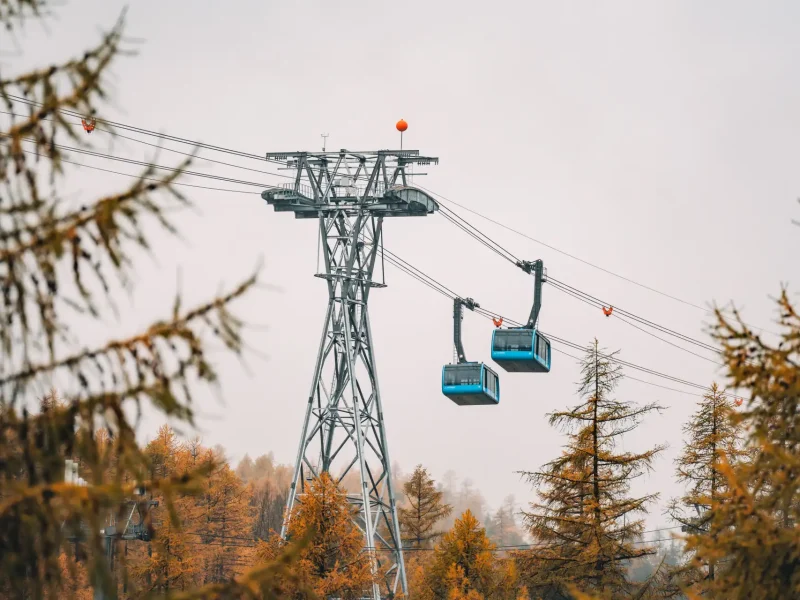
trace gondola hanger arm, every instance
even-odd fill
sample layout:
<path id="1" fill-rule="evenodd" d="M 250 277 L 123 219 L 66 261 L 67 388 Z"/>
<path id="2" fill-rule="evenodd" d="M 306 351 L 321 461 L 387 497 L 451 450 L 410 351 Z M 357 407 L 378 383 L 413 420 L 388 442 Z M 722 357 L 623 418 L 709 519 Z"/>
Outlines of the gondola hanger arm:
<path id="1" fill-rule="evenodd" d="M 462 307 L 466 306 L 466 307 L 472 310 L 481 306 L 471 298 L 464 298 L 456 297 L 454 300 L 454 343 L 459 363 L 467 362 L 466 359 L 461 336 Z"/>
<path id="2" fill-rule="evenodd" d="M 533 274 L 535 279 L 534 290 L 534 299 L 532 308 L 527 322 L 524 329 L 535 329 L 541 306 L 542 286 L 546 281 L 546 270 L 541 259 L 533 261 L 517 261 L 516 265 L 528 274 Z"/>

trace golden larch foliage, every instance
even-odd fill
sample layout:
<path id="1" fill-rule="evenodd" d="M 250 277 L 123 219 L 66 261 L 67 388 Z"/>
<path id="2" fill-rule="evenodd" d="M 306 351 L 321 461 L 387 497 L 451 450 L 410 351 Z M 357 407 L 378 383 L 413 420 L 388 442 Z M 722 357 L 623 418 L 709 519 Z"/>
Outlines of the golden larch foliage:
<path id="1" fill-rule="evenodd" d="M 193 584 L 190 543 L 176 527 L 189 494 L 201 492 L 210 467 L 186 470 L 159 451 L 148 454 L 137 443 L 135 414 L 145 405 L 163 417 L 191 426 L 193 422 L 192 395 L 198 384 L 214 384 L 218 379 L 205 349 L 212 333 L 230 353 L 243 353 L 243 323 L 231 314 L 230 305 L 255 285 L 254 274 L 221 296 L 193 307 L 185 307 L 178 296 L 165 316 L 141 331 L 88 348 L 79 335 L 116 307 L 113 298 L 120 290 L 132 290 L 135 258 L 150 247 L 151 227 L 173 235 L 175 210 L 192 205 L 175 187 L 190 159 L 165 176 L 150 166 L 125 189 L 97 198 L 79 198 L 76 203 L 60 198 L 67 150 L 56 141 L 65 138 L 86 148 L 101 134 L 114 136 L 113 127 L 100 116 L 109 66 L 125 51 L 122 19 L 91 49 L 75 58 L 24 73 L 0 77 L 0 100 L 11 122 L 0 134 L 0 596 L 7 598 L 70 598 L 83 583 L 64 570 L 64 557 L 74 551 L 89 584 L 97 592 L 114 598 L 119 582 L 128 580 L 124 558 L 113 568 L 109 563 L 104 530 L 113 519 L 116 523 L 139 485 L 163 500 L 161 531 L 154 531 L 148 503 L 142 503 L 145 529 L 154 534 L 148 568 L 160 577 L 152 585 L 190 588 Z M 194 598 L 253 597 L 253 589 L 272 598 L 275 578 L 297 552 L 293 548 L 280 560 L 226 585 L 191 589 Z M 46 19 L 49 9 L 47 0 L 0 0 L 0 27 L 15 28 L 26 18 Z M 65 482 L 65 459 L 76 460 L 86 487 Z M 58 401 L 51 395 L 39 403 L 40 390 L 50 389 L 57 380 L 67 393 Z M 92 116 L 98 125 L 91 139 L 80 128 L 80 118 Z"/>
<path id="2" fill-rule="evenodd" d="M 700 564 L 718 563 L 714 580 L 708 579 L 690 596 L 737 600 L 742 599 L 757 600 L 800 597 L 800 316 L 784 289 L 777 303 L 781 331 L 778 343 L 767 343 L 744 323 L 736 310 L 732 320 L 717 309 L 714 336 L 721 344 L 732 387 L 745 390 L 749 393 L 746 408 L 739 415 L 754 453 L 751 460 L 741 465 L 722 459 L 719 469 L 725 478 L 725 490 L 711 509 L 710 534 L 689 535 L 687 545 Z"/>
<path id="3" fill-rule="evenodd" d="M 403 545 L 415 548 L 430 547 L 435 539 L 443 533 L 436 529 L 436 525 L 452 512 L 452 506 L 443 501 L 443 492 L 437 490 L 435 482 L 422 465 L 418 465 L 403 487 L 407 505 L 398 509 L 398 515 Z"/>
<path id="4" fill-rule="evenodd" d="M 585 591 L 609 592 L 618 598 L 631 591 L 624 562 L 654 553 L 653 547 L 634 544 L 644 529 L 642 517 L 648 504 L 657 498 L 657 493 L 635 498 L 629 495 L 630 480 L 651 468 L 652 461 L 664 447 L 658 446 L 640 453 L 617 451 L 619 438 L 636 427 L 644 415 L 661 409 L 657 404 L 636 405 L 614 399 L 612 394 L 623 373 L 613 354 L 600 352 L 596 339 L 586 350 L 582 363 L 582 379 L 579 390 L 584 402 L 571 409 L 550 414 L 550 424 L 563 427 L 568 433 L 568 442 L 561 456 L 543 466 L 539 471 L 525 473 L 529 481 L 536 486 L 540 501 L 523 514 L 531 535 L 536 541 L 533 549 L 515 553 L 524 580 L 532 593 L 557 598 L 570 587 Z"/>
<path id="5" fill-rule="evenodd" d="M 723 463 L 743 465 L 750 454 L 744 444 L 744 434 L 741 421 L 736 415 L 734 401 L 714 382 L 710 389 L 698 403 L 698 408 L 684 428 L 686 443 L 676 462 L 677 480 L 687 485 L 687 492 L 681 499 L 671 501 L 669 512 L 673 519 L 691 532 L 699 534 L 716 535 L 713 525 L 712 510 L 724 497 L 728 489 L 728 482 L 723 472 Z M 679 566 L 673 573 L 675 581 L 687 588 L 706 578 L 714 580 L 717 560 L 706 562 L 695 560 Z"/>
<path id="6" fill-rule="evenodd" d="M 414 597 L 426 600 L 441 598 L 515 600 L 518 594 L 516 569 L 513 561 L 499 559 L 495 553 L 496 547 L 488 538 L 485 531 L 471 511 L 467 510 L 456 520 L 452 529 L 444 534 L 436 546 L 432 558 L 420 563 L 412 562 L 414 587 L 418 588 Z"/>
<path id="7" fill-rule="evenodd" d="M 292 575 L 296 580 L 295 584 L 286 584 L 287 589 L 292 589 L 292 598 L 305 598 L 304 594 L 310 589 L 321 598 L 337 597 L 346 600 L 353 600 L 372 593 L 373 583 L 377 584 L 373 571 L 370 555 L 363 551 L 364 537 L 352 520 L 356 509 L 348 501 L 346 495 L 326 471 L 320 477 L 310 482 L 304 494 L 299 496 L 291 515 L 287 535 L 290 540 L 310 537 L 310 541 L 301 551 L 299 560 L 293 570 Z M 283 544 L 276 535 L 269 543 L 262 544 L 258 555 L 261 560 L 272 560 L 277 556 Z"/>

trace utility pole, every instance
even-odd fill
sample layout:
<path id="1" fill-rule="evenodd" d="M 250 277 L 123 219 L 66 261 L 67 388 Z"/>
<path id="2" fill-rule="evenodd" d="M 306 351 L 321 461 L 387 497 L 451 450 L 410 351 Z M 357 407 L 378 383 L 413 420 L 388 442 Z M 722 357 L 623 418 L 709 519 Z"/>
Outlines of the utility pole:
<path id="1" fill-rule="evenodd" d="M 302 503 L 307 481 L 312 481 L 327 471 L 339 484 L 352 469 L 359 470 L 361 492 L 347 496 L 356 509 L 355 523 L 364 534 L 364 547 L 371 560 L 374 574 L 382 581 L 374 585 L 369 596 L 375 600 L 408 592 L 387 440 L 368 309 L 369 291 L 386 285 L 372 279 L 385 217 L 424 217 L 437 211 L 439 206 L 426 192 L 408 185 L 406 169 L 412 165 L 438 164 L 438 159 L 421 156 L 417 150 L 353 152 L 344 150 L 326 153 L 301 152 L 267 153 L 266 160 L 280 163 L 295 174 L 294 182 L 262 192 L 262 197 L 278 212 L 293 212 L 297 219 L 315 219 L 326 270 L 315 275 L 327 283 L 327 309 L 301 431 L 300 442 L 281 535 L 285 539 L 295 502 Z"/>

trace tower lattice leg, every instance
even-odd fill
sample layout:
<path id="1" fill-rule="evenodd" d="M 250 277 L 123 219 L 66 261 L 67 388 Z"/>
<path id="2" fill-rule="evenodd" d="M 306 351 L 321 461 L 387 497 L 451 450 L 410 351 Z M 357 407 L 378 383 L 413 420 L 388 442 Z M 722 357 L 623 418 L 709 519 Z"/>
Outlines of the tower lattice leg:
<path id="1" fill-rule="evenodd" d="M 390 463 L 367 304 L 370 289 L 381 285 L 371 282 L 382 229 L 382 218 L 365 215 L 349 216 L 341 211 L 319 218 L 320 239 L 327 272 L 317 275 L 328 282 L 329 300 L 310 392 L 281 536 L 285 538 L 294 503 L 302 503 L 306 484 L 326 471 L 339 483 L 356 468 L 360 477 L 360 490 L 348 490 L 348 500 L 358 507 L 355 523 L 365 535 L 365 549 L 369 553 L 377 581 L 370 593 L 377 600 L 401 592 L 407 596 L 407 585 Z"/>

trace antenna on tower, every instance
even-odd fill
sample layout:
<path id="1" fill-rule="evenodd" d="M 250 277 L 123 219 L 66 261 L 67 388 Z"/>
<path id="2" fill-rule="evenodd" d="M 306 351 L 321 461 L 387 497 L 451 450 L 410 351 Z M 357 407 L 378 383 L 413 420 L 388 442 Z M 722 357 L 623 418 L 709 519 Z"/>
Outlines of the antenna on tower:
<path id="1" fill-rule="evenodd" d="M 326 140 L 329 135 L 328 133 L 323 133 L 325 134 L 321 134 L 321 136 L 323 139 L 323 144 L 322 151 L 325 152 L 326 150 Z"/>
<path id="2" fill-rule="evenodd" d="M 407 130 L 408 126 L 407 122 L 401 119 L 396 123 L 396 128 L 400 133 L 400 149 L 403 150 L 403 133 Z"/>

